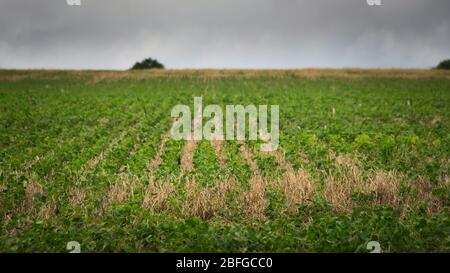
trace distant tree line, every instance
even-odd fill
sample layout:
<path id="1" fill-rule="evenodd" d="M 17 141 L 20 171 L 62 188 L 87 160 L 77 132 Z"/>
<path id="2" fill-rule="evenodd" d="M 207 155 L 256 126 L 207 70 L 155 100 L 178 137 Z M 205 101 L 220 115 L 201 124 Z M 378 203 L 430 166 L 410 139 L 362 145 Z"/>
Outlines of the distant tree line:
<path id="1" fill-rule="evenodd" d="M 154 69 L 164 69 L 164 65 L 156 60 L 158 59 L 147 58 L 140 62 L 136 62 L 132 67 L 131 70 Z"/>
<path id="2" fill-rule="evenodd" d="M 444 69 L 449 70 L 450 68 L 450 59 L 446 59 L 448 60 L 445 60 L 439 63 L 437 67 L 437 69 Z"/>

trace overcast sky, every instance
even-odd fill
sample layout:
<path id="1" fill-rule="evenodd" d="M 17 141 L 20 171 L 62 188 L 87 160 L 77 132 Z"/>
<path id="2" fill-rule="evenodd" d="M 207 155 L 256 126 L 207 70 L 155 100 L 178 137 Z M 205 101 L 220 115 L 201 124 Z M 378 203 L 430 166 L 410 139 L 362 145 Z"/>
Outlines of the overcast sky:
<path id="1" fill-rule="evenodd" d="M 137 60 L 153 56 L 170 68 L 293 68 L 316 67 L 410 67 L 425 68 L 434 66 L 443 59 L 450 58 L 450 0 L 381 0 L 383 5 L 379 7 L 368 6 L 365 0 L 81 0 L 81 6 L 68 6 L 65 0 L 0 0 L 0 68 L 26 68 L 127 69 Z"/>

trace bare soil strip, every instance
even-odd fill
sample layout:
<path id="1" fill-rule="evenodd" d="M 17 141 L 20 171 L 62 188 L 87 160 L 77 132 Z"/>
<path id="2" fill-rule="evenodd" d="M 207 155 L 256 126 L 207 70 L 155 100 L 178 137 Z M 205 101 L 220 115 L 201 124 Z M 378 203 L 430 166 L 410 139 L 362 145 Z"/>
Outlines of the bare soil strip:
<path id="1" fill-rule="evenodd" d="M 31 211 L 33 210 L 36 197 L 44 195 L 44 190 L 41 184 L 39 183 L 37 175 L 33 173 L 26 178 L 28 179 L 24 182 L 25 194 L 25 198 L 22 204 L 20 211 Z"/>

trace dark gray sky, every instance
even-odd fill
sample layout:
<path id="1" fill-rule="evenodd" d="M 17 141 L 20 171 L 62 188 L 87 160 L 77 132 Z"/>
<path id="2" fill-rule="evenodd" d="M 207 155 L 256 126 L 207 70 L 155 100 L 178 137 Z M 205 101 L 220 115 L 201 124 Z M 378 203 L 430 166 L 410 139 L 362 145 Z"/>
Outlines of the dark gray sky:
<path id="1" fill-rule="evenodd" d="M 331 67 L 432 67 L 445 58 L 450 58 L 450 0 L 381 0 L 383 5 L 379 7 L 368 6 L 365 0 L 81 0 L 81 6 L 68 6 L 65 0 L 0 0 L 0 68 L 82 68 L 127 69 L 136 61 L 149 56 L 157 58 L 170 68 L 276 68 Z"/>

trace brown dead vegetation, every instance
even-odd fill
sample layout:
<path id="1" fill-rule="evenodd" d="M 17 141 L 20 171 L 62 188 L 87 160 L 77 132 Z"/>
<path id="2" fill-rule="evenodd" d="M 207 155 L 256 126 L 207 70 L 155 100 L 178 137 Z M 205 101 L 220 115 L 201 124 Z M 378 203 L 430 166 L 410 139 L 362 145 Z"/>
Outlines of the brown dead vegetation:
<path id="1" fill-rule="evenodd" d="M 225 169 L 226 167 L 226 158 L 224 154 L 223 147 L 223 141 L 221 140 L 214 140 L 211 142 L 217 156 L 219 165 L 222 169 Z"/>
<path id="2" fill-rule="evenodd" d="M 286 204 L 288 211 L 293 212 L 297 212 L 300 204 L 312 203 L 315 191 L 314 185 L 308 173 L 302 169 L 297 171 L 288 171 L 284 173 L 282 177 L 279 181 L 279 185 L 285 195 L 286 199 Z"/>
<path id="3" fill-rule="evenodd" d="M 221 120 L 220 122 L 216 121 L 215 126 L 216 133 L 213 137 L 213 139 L 211 143 L 215 151 L 216 155 L 218 159 L 219 166 L 223 169 L 227 168 L 226 167 L 226 159 L 224 151 L 223 152 L 224 146 L 224 142 L 223 137 L 219 134 L 217 133 L 221 130 L 217 129 L 222 127 Z"/>
<path id="4" fill-rule="evenodd" d="M 166 202 L 168 197 L 173 193 L 176 189 L 174 185 L 170 183 L 166 183 L 159 181 L 153 183 L 152 182 L 146 187 L 144 195 L 144 199 L 141 207 L 148 209 L 153 212 L 159 212 L 168 209 Z"/>
<path id="5" fill-rule="evenodd" d="M 324 194 L 326 199 L 332 206 L 335 211 L 340 212 L 351 212 L 353 208 L 352 200 L 351 199 L 353 190 L 353 186 L 350 180 L 331 175 L 327 175 L 325 182 L 325 189 Z"/>
<path id="6" fill-rule="evenodd" d="M 309 174 L 305 170 L 301 169 L 295 171 L 292 165 L 286 159 L 282 151 L 278 150 L 270 153 L 275 157 L 275 159 L 278 165 L 285 170 L 282 176 L 278 181 L 278 186 L 284 194 L 286 199 L 286 207 L 289 212 L 297 212 L 300 204 L 312 203 L 314 198 L 315 191 L 315 187 L 313 182 Z"/>
<path id="7" fill-rule="evenodd" d="M 337 171 L 337 174 L 328 174 L 325 180 L 325 187 L 324 194 L 326 199 L 332 206 L 335 211 L 348 213 L 352 211 L 353 207 L 352 196 L 354 192 L 359 190 L 364 192 L 364 184 L 362 180 L 362 175 L 359 161 L 355 158 L 349 155 L 336 155 L 333 150 L 329 154 L 330 159 L 334 160 Z"/>
<path id="8" fill-rule="evenodd" d="M 410 183 L 411 188 L 413 191 L 412 195 L 408 197 L 404 203 L 404 211 L 408 212 L 410 209 L 416 205 L 418 201 L 421 202 L 427 202 L 427 206 L 426 210 L 429 215 L 433 215 L 442 211 L 444 207 L 444 205 L 438 197 L 433 194 L 434 189 L 443 187 L 444 188 L 450 184 L 448 176 L 444 176 L 435 184 L 428 179 L 424 177 L 419 177 Z"/>
<path id="9" fill-rule="evenodd" d="M 117 137 L 112 140 L 105 149 L 96 156 L 87 161 L 75 175 L 77 180 L 77 184 L 69 189 L 69 201 L 72 206 L 81 208 L 87 197 L 88 193 L 85 189 L 81 188 L 80 181 L 86 180 L 87 175 L 103 160 L 107 157 L 120 142 L 129 134 L 140 127 L 141 123 L 137 122 L 130 127 L 120 132 Z M 115 177 L 107 192 L 107 198 L 104 202 L 102 207 L 98 211 L 99 215 L 103 213 L 103 209 L 115 202 L 120 202 L 121 199 L 127 197 L 128 187 L 133 186 L 134 188 L 134 184 L 126 184 L 130 179 L 134 182 L 134 178 L 132 179 L 122 172 L 128 167 L 126 165 L 122 165 L 119 169 L 120 173 Z M 103 170 L 101 175 L 106 175 Z M 102 122 L 107 122 L 109 121 L 103 120 Z"/>
<path id="10" fill-rule="evenodd" d="M 242 142 L 239 143 L 241 144 L 240 149 L 241 153 L 246 162 L 252 170 L 255 176 L 261 175 L 258 167 L 256 163 L 253 159 L 252 151 L 250 151 L 250 150 L 246 144 Z"/>
<path id="11" fill-rule="evenodd" d="M 259 168 L 256 163 L 253 159 L 253 154 L 252 152 L 245 143 L 241 142 L 241 153 L 243 157 L 252 170 L 253 171 L 253 175 L 249 181 L 250 190 L 244 193 L 243 198 L 244 208 L 244 212 L 257 219 L 261 221 L 267 220 L 265 213 L 268 206 L 268 202 L 266 198 L 267 184 L 267 180 L 262 177 Z"/>
<path id="12" fill-rule="evenodd" d="M 371 193 L 375 195 L 375 204 L 380 205 L 387 205 L 395 208 L 398 207 L 400 195 L 400 179 L 397 173 L 393 172 L 387 172 L 379 170 L 370 174 L 367 181 L 367 185 L 368 189 Z"/>
<path id="13" fill-rule="evenodd" d="M 55 216 L 56 215 L 57 207 L 57 203 L 55 199 L 53 197 L 52 199 L 46 202 L 40 209 L 38 213 L 38 218 L 44 220 L 48 220 Z"/>
<path id="14" fill-rule="evenodd" d="M 217 216 L 223 215 L 227 213 L 227 208 L 226 199 L 229 192 L 234 188 L 236 184 L 234 179 L 226 177 L 220 180 L 212 187 L 201 187 L 193 180 L 188 180 L 185 184 L 186 201 L 183 210 L 185 214 L 192 216 L 197 216 L 205 220 Z"/>
<path id="15" fill-rule="evenodd" d="M 445 178 L 444 177 L 438 185 L 433 185 L 429 180 L 423 177 L 408 181 L 407 185 L 411 187 L 414 193 L 411 195 L 402 196 L 400 191 L 401 183 L 404 177 L 397 172 L 393 171 L 376 170 L 372 171 L 367 175 L 367 179 L 364 179 L 361 170 L 361 163 L 356 159 L 348 155 L 336 155 L 331 152 L 330 157 L 335 159 L 336 166 L 338 170 L 338 174 L 329 174 L 326 179 L 325 190 L 325 197 L 335 210 L 339 212 L 351 212 L 353 208 L 352 194 L 357 193 L 361 193 L 369 195 L 373 197 L 371 204 L 376 205 L 388 206 L 402 210 L 402 214 L 405 215 L 419 202 L 428 201 L 427 212 L 431 214 L 438 212 L 442 210 L 442 205 L 439 200 L 433 194 L 433 190 L 444 185 Z"/>
<path id="16" fill-rule="evenodd" d="M 115 203 L 120 203 L 125 201 L 133 196 L 135 188 L 138 182 L 138 180 L 136 176 L 131 175 L 123 173 L 119 173 L 112 182 L 111 181 L 106 197 L 107 195 L 104 205 L 105 208 Z"/>
<path id="17" fill-rule="evenodd" d="M 162 156 L 165 150 L 166 145 L 170 137 L 171 129 L 175 120 L 172 120 L 172 125 L 163 137 L 156 153 L 153 159 L 148 162 L 147 166 L 148 178 L 150 182 L 145 189 L 143 202 L 141 207 L 148 209 L 153 212 L 158 212 L 167 209 L 166 202 L 167 198 L 176 190 L 174 185 L 170 183 L 166 183 L 161 181 L 155 181 L 153 174 L 157 167 L 161 164 L 162 160 Z"/>
<path id="18" fill-rule="evenodd" d="M 250 186 L 250 190 L 244 194 L 244 212 L 252 216 L 261 221 L 266 221 L 267 219 L 265 212 L 268 206 L 268 202 L 266 198 L 266 191 L 267 181 L 259 175 L 256 175 L 251 178 L 249 182 Z"/>
<path id="19" fill-rule="evenodd" d="M 193 170 L 193 159 L 195 150 L 197 145 L 197 141 L 194 138 L 194 128 L 196 128 L 200 127 L 200 121 L 195 118 L 194 119 L 192 123 L 192 130 L 188 140 L 187 140 L 185 145 L 182 150 L 182 152 L 180 164 L 180 169 L 182 174 L 188 173 L 189 172 Z"/>
<path id="20" fill-rule="evenodd" d="M 86 198 L 86 194 L 87 195 L 85 190 L 79 187 L 71 187 L 69 190 L 69 201 L 72 206 L 77 207 L 81 207 L 83 204 Z"/>
<path id="21" fill-rule="evenodd" d="M 41 156 L 35 156 L 32 160 L 28 162 L 24 165 L 24 169 L 27 170 L 31 168 L 36 164 L 41 161 L 44 157 L 43 156 L 39 157 Z M 53 153 L 52 151 L 51 153 Z"/>
<path id="22" fill-rule="evenodd" d="M 36 174 L 32 173 L 27 179 L 24 183 L 25 194 L 25 198 L 22 204 L 22 209 L 25 210 L 29 211 L 33 210 L 35 202 L 37 195 L 43 195 L 44 191 L 42 185 L 38 182 L 38 178 Z"/>
<path id="23" fill-rule="evenodd" d="M 351 212 L 353 208 L 352 194 L 357 193 L 362 193 L 372 195 L 373 199 L 372 203 L 375 205 L 385 205 L 395 207 L 399 207 L 400 189 L 400 185 L 401 177 L 395 172 L 387 172 L 382 170 L 378 170 L 371 172 L 366 180 L 362 177 L 361 164 L 355 157 L 347 155 L 340 155 L 336 156 L 334 153 L 330 153 L 330 158 L 334 159 L 338 173 L 334 174 L 330 174 L 326 177 L 325 192 L 324 190 L 325 197 L 332 206 L 336 212 Z"/>
<path id="24" fill-rule="evenodd" d="M 164 152 L 168 141 L 170 137 L 170 133 L 171 127 L 167 133 L 162 137 L 161 142 L 155 155 L 148 163 L 146 167 L 147 171 L 149 174 L 149 178 L 152 178 L 154 170 L 160 165 L 162 161 L 161 156 L 162 156 Z"/>
<path id="25" fill-rule="evenodd" d="M 158 77 L 204 77 L 208 78 L 227 77 L 290 77 L 294 76 L 308 78 L 334 77 L 355 78 L 367 77 L 394 78 L 450 78 L 450 72 L 443 70 L 421 69 L 360 69 L 356 68 L 338 69 L 321 69 L 308 68 L 304 69 L 223 69 L 175 69 L 132 71 L 103 71 L 81 70 L 0 70 L 0 72 L 4 71 L 14 71 L 14 74 L 3 75 L 0 73 L 0 81 L 19 81 L 33 79 L 43 79 L 54 80 L 67 78 L 83 80 L 94 84 L 105 81 L 110 81 L 124 79 L 137 80 Z"/>
<path id="26" fill-rule="evenodd" d="M 196 147 L 196 141 L 191 139 L 187 141 L 182 150 L 182 153 L 180 163 L 180 169 L 183 174 L 189 172 L 193 170 L 193 158 Z"/>

